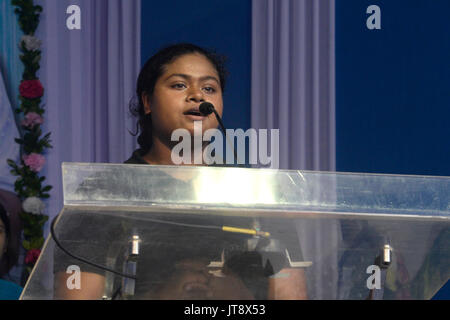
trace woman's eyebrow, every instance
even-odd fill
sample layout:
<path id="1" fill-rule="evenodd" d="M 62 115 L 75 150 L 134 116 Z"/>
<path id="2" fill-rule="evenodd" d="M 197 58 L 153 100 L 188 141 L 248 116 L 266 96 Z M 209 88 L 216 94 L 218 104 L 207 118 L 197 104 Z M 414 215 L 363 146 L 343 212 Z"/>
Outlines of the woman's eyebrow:
<path id="1" fill-rule="evenodd" d="M 169 75 L 166 79 L 167 80 L 173 77 L 179 77 L 183 78 L 187 80 L 191 80 L 192 78 L 192 76 L 185 74 L 180 74 L 176 73 L 178 74 L 173 74 Z M 212 76 L 211 76 L 207 75 L 209 76 L 204 76 L 199 78 L 200 81 L 212 80 L 220 84 L 219 80 L 216 77 Z"/>

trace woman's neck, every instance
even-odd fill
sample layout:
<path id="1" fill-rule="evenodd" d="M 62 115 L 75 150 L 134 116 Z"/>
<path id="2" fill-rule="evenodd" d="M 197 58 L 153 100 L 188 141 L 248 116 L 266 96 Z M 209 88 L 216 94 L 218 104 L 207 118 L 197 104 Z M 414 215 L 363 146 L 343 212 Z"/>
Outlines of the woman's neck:
<path id="1" fill-rule="evenodd" d="M 172 149 L 174 145 L 169 145 L 165 143 L 158 139 L 153 139 L 152 146 L 149 152 L 142 157 L 144 160 L 150 164 L 157 165 L 178 165 L 173 162 L 172 157 Z M 198 165 L 203 166 L 203 149 L 202 147 L 201 154 L 198 158 L 201 159 L 201 163 L 199 164 L 194 161 L 194 156 L 195 149 L 191 150 L 191 159 L 190 163 L 184 163 L 180 165 Z"/>
<path id="2" fill-rule="evenodd" d="M 172 148 L 169 146 L 163 143 L 158 139 L 154 139 L 150 150 L 147 154 L 142 157 L 147 163 L 154 165 L 175 165 L 172 160 Z M 187 181 L 191 180 L 195 176 L 194 172 L 177 171 L 161 169 L 168 174 L 175 178 L 180 180 Z M 188 163 L 183 165 L 189 165 Z"/>
<path id="3" fill-rule="evenodd" d="M 155 139 L 152 143 L 152 146 L 149 152 L 142 157 L 147 163 L 155 165 L 174 165 L 171 155 L 171 148 L 168 146 L 162 143 L 159 140 Z"/>

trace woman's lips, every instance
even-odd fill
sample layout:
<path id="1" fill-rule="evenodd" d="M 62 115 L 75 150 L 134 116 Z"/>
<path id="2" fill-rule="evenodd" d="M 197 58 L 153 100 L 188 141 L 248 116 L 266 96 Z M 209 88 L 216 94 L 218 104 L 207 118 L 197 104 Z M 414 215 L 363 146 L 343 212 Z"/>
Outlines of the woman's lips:
<path id="1" fill-rule="evenodd" d="M 201 114 L 200 111 L 196 110 L 190 110 L 184 113 L 184 115 L 188 118 L 193 121 L 202 121 L 206 119 L 208 117 Z"/>
<path id="2" fill-rule="evenodd" d="M 187 114 L 186 117 L 188 117 L 190 120 L 195 121 L 202 121 L 206 119 L 206 117 L 204 116 L 195 116 L 191 114 Z"/>

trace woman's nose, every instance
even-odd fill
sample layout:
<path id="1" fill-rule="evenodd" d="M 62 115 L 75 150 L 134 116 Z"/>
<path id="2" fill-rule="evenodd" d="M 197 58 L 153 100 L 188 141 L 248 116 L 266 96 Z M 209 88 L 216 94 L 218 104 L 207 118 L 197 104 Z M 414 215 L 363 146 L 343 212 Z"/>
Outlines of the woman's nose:
<path id="1" fill-rule="evenodd" d="M 189 90 L 188 98 L 187 100 L 189 101 L 202 102 L 204 101 L 204 97 L 203 93 L 200 88 L 191 88 L 190 92 Z"/>

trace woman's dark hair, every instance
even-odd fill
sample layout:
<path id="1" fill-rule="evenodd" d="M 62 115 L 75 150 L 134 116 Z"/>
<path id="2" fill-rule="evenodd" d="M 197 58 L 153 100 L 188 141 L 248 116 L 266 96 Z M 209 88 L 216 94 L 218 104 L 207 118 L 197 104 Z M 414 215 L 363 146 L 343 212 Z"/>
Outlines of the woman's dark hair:
<path id="1" fill-rule="evenodd" d="M 10 242 L 11 236 L 10 220 L 4 207 L 0 203 L 0 218 L 3 223 L 5 227 L 5 231 L 7 244 L 7 249 L 0 262 L 0 276 L 2 276 L 9 271 L 12 266 L 13 266 L 15 262 L 13 257 L 11 255 L 11 250 L 9 250 L 11 241 Z"/>
<path id="2" fill-rule="evenodd" d="M 224 92 L 226 80 L 228 74 L 225 68 L 225 57 L 216 53 L 212 50 L 207 49 L 188 43 L 181 43 L 168 46 L 160 50 L 148 60 L 140 72 L 137 83 L 136 97 L 130 103 L 129 109 L 132 115 L 138 118 L 137 127 L 137 132 L 132 135 L 137 135 L 140 130 L 141 134 L 138 137 L 138 144 L 140 145 L 142 156 L 150 150 L 152 141 L 152 131 L 151 114 L 145 114 L 144 105 L 142 99 L 142 94 L 146 93 L 149 98 L 153 95 L 155 85 L 160 76 L 164 73 L 164 68 L 176 59 L 187 54 L 197 53 L 206 57 L 213 65 L 216 69 L 218 73 L 222 91 Z"/>

